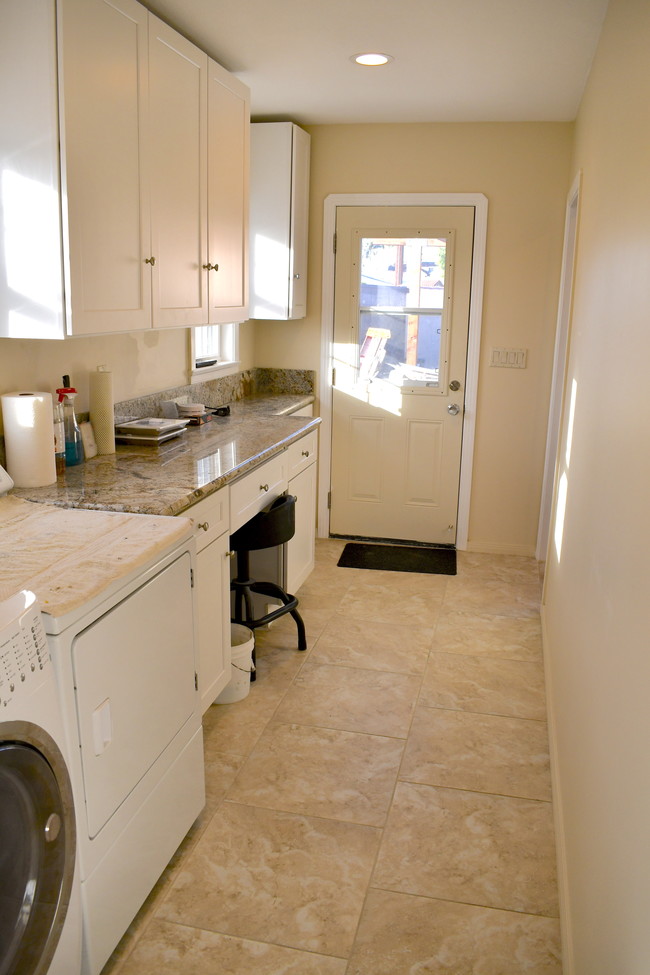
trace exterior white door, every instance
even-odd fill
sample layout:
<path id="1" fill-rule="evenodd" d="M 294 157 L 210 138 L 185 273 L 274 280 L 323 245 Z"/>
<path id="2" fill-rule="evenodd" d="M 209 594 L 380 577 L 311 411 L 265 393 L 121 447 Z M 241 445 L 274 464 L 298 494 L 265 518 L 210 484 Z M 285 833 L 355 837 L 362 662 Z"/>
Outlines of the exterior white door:
<path id="1" fill-rule="evenodd" d="M 454 545 L 456 536 L 474 225 L 474 206 L 337 207 L 337 244 L 334 313 L 332 453 L 330 533 L 336 535 Z"/>

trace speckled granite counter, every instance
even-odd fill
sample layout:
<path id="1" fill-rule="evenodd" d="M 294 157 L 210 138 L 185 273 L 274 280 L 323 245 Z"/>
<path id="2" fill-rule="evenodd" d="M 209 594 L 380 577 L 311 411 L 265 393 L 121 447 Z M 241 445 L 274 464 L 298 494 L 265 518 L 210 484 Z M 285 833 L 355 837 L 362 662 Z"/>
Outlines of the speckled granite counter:
<path id="1" fill-rule="evenodd" d="M 19 498 L 66 507 L 161 515 L 176 515 L 192 504 L 254 468 L 318 425 L 321 418 L 286 415 L 314 401 L 312 395 L 258 395 L 233 403 L 230 417 L 216 417 L 200 427 L 190 426 L 181 436 L 157 446 L 118 445 L 115 454 L 99 456 L 68 470 L 50 487 L 14 489 L 12 493 Z"/>

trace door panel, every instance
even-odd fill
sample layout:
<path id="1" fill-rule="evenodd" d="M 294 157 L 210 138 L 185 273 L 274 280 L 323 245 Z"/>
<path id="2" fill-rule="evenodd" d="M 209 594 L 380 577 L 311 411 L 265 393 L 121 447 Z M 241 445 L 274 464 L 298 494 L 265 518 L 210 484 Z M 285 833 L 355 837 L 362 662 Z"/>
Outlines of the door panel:
<path id="1" fill-rule="evenodd" d="M 335 294 L 331 532 L 335 534 L 453 544 L 456 533 L 474 219 L 474 207 L 340 207 L 337 211 L 337 248 Z M 461 385 L 456 392 L 449 388 L 453 380 Z M 455 415 L 447 410 L 459 406 Z"/>

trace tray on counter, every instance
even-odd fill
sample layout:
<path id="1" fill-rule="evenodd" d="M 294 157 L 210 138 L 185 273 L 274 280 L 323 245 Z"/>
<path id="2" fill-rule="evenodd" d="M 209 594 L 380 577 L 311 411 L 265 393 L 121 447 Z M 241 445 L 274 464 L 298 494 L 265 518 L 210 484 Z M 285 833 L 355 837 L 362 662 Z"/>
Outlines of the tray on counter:
<path id="1" fill-rule="evenodd" d="M 159 444 L 184 433 L 189 420 L 185 419 L 176 419 L 154 418 L 150 417 L 115 423 L 115 439 L 124 442 L 144 444 Z"/>

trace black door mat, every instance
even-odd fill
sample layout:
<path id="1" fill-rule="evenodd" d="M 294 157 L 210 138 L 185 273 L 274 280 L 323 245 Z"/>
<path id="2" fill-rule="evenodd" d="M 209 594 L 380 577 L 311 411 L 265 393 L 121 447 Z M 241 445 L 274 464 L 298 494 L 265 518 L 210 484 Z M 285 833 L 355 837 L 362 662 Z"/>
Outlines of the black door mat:
<path id="1" fill-rule="evenodd" d="M 456 564 L 456 550 L 452 548 L 436 548 L 351 542 L 346 545 L 337 564 L 341 567 L 422 573 L 455 575 L 457 571 Z"/>

